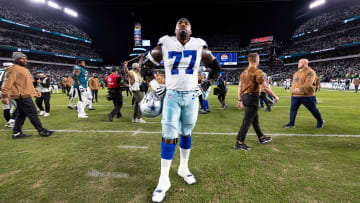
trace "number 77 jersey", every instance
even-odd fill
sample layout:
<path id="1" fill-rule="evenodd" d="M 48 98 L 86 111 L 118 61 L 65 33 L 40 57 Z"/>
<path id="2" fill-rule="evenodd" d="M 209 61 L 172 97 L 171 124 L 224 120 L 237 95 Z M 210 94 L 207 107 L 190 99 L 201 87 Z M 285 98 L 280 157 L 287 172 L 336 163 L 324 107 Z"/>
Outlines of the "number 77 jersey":
<path id="1" fill-rule="evenodd" d="M 194 90 L 198 84 L 198 71 L 200 64 L 202 56 L 202 51 L 204 47 L 208 47 L 205 41 L 199 38 L 195 38 L 191 37 L 189 41 L 184 46 L 179 42 L 175 36 L 165 36 L 159 39 L 158 45 L 160 45 L 162 49 L 163 58 L 165 70 L 166 84 L 166 88 L 179 91 L 187 91 Z"/>

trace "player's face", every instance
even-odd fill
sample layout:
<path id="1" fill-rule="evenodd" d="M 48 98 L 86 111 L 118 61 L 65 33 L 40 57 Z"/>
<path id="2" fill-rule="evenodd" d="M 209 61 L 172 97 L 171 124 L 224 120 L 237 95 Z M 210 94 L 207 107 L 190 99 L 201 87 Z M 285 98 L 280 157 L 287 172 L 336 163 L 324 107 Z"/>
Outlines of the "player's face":
<path id="1" fill-rule="evenodd" d="M 80 64 L 80 66 L 85 67 L 85 61 L 81 61 Z"/>
<path id="2" fill-rule="evenodd" d="M 175 32 L 176 36 L 180 37 L 182 39 L 186 39 L 190 38 L 191 34 L 192 34 L 190 22 L 189 21 L 185 19 L 182 19 L 178 21 L 176 27 Z"/>
<path id="3" fill-rule="evenodd" d="M 18 64 L 23 65 L 21 66 L 26 66 L 27 64 L 27 58 L 20 58 L 16 60 Z"/>
<path id="4" fill-rule="evenodd" d="M 299 59 L 298 67 L 299 69 L 304 67 L 306 63 L 306 61 L 302 59 L 300 61 Z"/>

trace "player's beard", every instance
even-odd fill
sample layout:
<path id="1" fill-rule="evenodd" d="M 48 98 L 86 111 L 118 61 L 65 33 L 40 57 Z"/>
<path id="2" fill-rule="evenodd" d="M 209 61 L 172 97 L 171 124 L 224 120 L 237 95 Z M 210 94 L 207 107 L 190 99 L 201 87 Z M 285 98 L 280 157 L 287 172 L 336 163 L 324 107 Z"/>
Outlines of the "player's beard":
<path id="1" fill-rule="evenodd" d="M 186 40 L 188 35 L 186 31 L 184 30 L 180 30 L 179 33 L 179 35 L 182 40 Z"/>

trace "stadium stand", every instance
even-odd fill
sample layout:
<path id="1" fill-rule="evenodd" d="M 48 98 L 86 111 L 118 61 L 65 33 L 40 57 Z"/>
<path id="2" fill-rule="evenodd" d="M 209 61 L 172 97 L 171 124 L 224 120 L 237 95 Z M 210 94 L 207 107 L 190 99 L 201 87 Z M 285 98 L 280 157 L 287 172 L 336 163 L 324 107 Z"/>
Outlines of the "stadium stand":
<path id="1" fill-rule="evenodd" d="M 90 40 L 90 37 L 84 32 L 75 26 L 66 22 L 61 20 L 53 15 L 46 12 L 37 12 L 35 16 L 33 11 L 32 13 L 21 5 L 25 2 L 20 2 L 16 0 L 0 0 L 0 17 L 33 27 L 46 29 L 52 31 L 66 34 L 85 39 Z"/>
<path id="2" fill-rule="evenodd" d="M 359 16 L 360 10 L 360 4 L 356 3 L 355 4 L 347 5 L 342 6 L 335 10 L 328 12 L 326 12 L 322 14 L 310 19 L 301 25 L 296 30 L 294 34 L 295 35 L 308 32 L 313 31 L 317 29 L 321 29 L 334 24 L 341 23 L 343 20 L 351 18 L 357 16 Z"/>
<path id="3" fill-rule="evenodd" d="M 325 11 L 317 16 L 310 18 L 297 28 L 293 35 L 291 44 L 285 50 L 280 58 L 284 61 L 284 71 L 276 70 L 271 73 L 281 80 L 288 78 L 297 70 L 297 61 L 301 58 L 306 58 L 310 60 L 310 65 L 318 75 L 322 82 L 331 82 L 331 80 L 348 79 L 359 77 L 360 71 L 360 4 L 354 4 L 349 1 L 337 7 L 337 9 L 330 11 Z"/>

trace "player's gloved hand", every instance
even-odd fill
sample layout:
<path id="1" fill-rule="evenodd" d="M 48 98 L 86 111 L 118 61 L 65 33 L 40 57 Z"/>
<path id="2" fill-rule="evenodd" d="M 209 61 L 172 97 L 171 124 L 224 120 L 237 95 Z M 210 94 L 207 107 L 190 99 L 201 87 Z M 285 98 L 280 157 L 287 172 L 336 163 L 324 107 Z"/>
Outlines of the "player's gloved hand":
<path id="1" fill-rule="evenodd" d="M 211 82 L 208 80 L 203 80 L 195 89 L 197 96 L 199 96 L 206 92 L 209 88 L 211 86 Z"/>
<path id="2" fill-rule="evenodd" d="M 79 89 L 81 93 L 86 92 L 86 88 L 85 88 L 80 85 L 79 88 Z"/>
<path id="3" fill-rule="evenodd" d="M 165 94 L 165 89 L 166 91 L 165 87 L 158 87 L 158 88 L 154 90 L 157 96 L 161 97 L 162 96 Z"/>
<path id="4" fill-rule="evenodd" d="M 150 81 L 149 85 L 153 91 L 154 91 L 156 95 L 160 97 L 164 95 L 166 89 L 165 86 L 160 85 L 156 80 L 157 79 L 152 79 L 154 80 Z"/>

